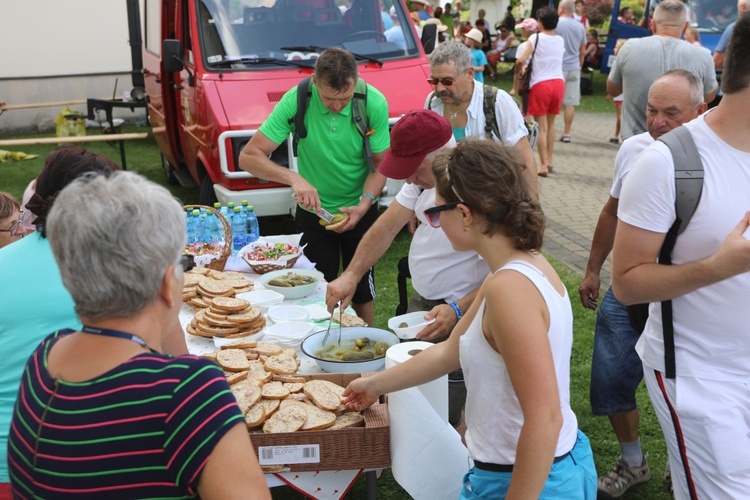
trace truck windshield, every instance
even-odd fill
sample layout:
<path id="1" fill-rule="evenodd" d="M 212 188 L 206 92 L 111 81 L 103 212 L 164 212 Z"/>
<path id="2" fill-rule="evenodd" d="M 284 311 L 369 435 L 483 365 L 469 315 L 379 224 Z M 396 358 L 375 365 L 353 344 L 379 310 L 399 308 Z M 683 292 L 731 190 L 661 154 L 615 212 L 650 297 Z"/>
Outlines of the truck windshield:
<path id="1" fill-rule="evenodd" d="M 400 1 L 381 0 L 196 0 L 202 50 L 207 68 L 248 70 L 287 66 L 292 63 L 316 59 L 319 51 L 326 47 L 340 47 L 353 53 L 379 60 L 419 56 L 418 40 L 414 37 L 410 19 Z"/>
<path id="2" fill-rule="evenodd" d="M 721 34 L 729 24 L 735 21 L 737 17 L 737 2 L 734 0 L 685 0 L 688 10 L 688 17 L 691 26 L 696 27 L 700 33 L 717 33 Z M 649 0 L 649 17 L 652 17 L 654 11 L 660 0 Z"/>

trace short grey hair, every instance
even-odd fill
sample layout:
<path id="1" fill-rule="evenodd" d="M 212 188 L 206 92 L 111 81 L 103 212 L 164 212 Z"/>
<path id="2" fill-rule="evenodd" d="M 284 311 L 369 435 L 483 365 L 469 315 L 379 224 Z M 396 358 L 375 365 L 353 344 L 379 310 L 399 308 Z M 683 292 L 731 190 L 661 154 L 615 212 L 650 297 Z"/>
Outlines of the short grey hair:
<path id="1" fill-rule="evenodd" d="M 459 41 L 454 40 L 439 44 L 435 49 L 428 57 L 430 65 L 441 65 L 453 62 L 458 70 L 461 74 L 469 70 L 472 66 L 472 57 L 468 47 Z"/>
<path id="2" fill-rule="evenodd" d="M 574 13 L 575 5 L 575 4 L 574 0 L 562 0 L 559 4 L 559 9 L 560 9 L 565 12 L 570 14 Z"/>
<path id="3" fill-rule="evenodd" d="M 118 171 L 108 177 L 98 174 L 86 174 L 72 182 L 60 192 L 48 217 L 47 228 L 53 253 L 60 269 L 62 280 L 74 300 L 77 315 L 94 319 L 130 317 L 146 308 L 158 295 L 167 266 L 177 263 L 186 243 L 185 217 L 181 206 L 166 189 L 132 172 Z"/>
<path id="4" fill-rule="evenodd" d="M 451 135 L 447 142 L 441 146 L 437 149 L 431 152 L 426 155 L 425 159 L 432 162 L 438 154 L 444 151 L 452 149 L 456 147 L 457 143 L 453 135 Z"/>
<path id="5" fill-rule="evenodd" d="M 666 27 L 677 27 L 682 28 L 687 21 L 687 9 L 684 2 L 680 0 L 664 0 L 658 4 L 654 12 L 653 19 L 656 24 Z"/>
<path id="6" fill-rule="evenodd" d="M 692 109 L 698 108 L 704 101 L 704 86 L 702 80 L 693 72 L 682 69 L 674 69 L 666 72 L 661 75 L 655 80 L 654 84 L 666 78 L 673 77 L 683 78 L 687 82 L 690 91 L 689 100 Z"/>

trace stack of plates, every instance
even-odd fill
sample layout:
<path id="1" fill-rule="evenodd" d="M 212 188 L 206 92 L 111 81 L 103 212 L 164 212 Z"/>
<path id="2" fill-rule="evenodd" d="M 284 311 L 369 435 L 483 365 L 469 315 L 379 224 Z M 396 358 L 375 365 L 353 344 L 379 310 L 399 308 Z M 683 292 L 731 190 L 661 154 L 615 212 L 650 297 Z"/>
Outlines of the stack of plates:
<path id="1" fill-rule="evenodd" d="M 267 327 L 264 336 L 264 341 L 273 343 L 287 347 L 297 348 L 301 343 L 316 327 L 316 325 L 302 321 L 284 321 Z"/>

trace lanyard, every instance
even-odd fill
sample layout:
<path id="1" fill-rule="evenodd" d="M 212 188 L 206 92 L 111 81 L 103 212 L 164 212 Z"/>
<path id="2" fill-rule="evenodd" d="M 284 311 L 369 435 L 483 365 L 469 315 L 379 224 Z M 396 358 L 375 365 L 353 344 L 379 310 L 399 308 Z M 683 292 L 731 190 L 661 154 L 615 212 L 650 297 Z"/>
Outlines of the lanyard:
<path id="1" fill-rule="evenodd" d="M 132 341 L 150 350 L 146 342 L 140 337 L 134 334 L 112 329 L 96 328 L 84 325 L 81 331 L 87 333 L 104 336 L 124 339 Z"/>

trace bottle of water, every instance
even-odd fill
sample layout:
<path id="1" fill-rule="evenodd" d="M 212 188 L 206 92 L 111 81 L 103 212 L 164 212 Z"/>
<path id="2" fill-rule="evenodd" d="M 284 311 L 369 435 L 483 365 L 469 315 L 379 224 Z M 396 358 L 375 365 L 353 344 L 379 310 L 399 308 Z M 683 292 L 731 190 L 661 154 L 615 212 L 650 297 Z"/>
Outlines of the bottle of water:
<path id="1" fill-rule="evenodd" d="M 234 207 L 231 224 L 232 233 L 233 255 L 235 255 L 245 246 L 246 236 L 246 221 L 241 211 L 240 207 Z"/>
<path id="2" fill-rule="evenodd" d="M 199 209 L 193 209 L 192 213 L 193 225 L 193 235 L 191 243 L 198 243 L 202 241 L 203 233 L 203 226 L 204 226 L 200 211 Z"/>
<path id="3" fill-rule="evenodd" d="M 260 236 L 259 231 L 259 222 L 254 210 L 254 206 L 248 206 L 247 219 L 247 238 L 248 244 L 258 240 Z"/>
<path id="4" fill-rule="evenodd" d="M 204 231 L 203 236 L 203 240 L 207 243 L 211 244 L 216 243 L 220 241 L 220 234 L 219 229 L 217 223 L 219 222 L 217 218 L 213 211 L 208 211 L 205 215 L 204 223 L 203 227 Z"/>
<path id="5" fill-rule="evenodd" d="M 224 236 L 224 226 L 219 216 L 214 216 L 214 219 L 217 229 L 218 238 L 217 236 L 217 242 L 222 243 L 225 241 Z M 229 222 L 227 218 L 227 211 L 226 207 L 222 207 L 220 203 L 216 202 L 214 205 L 214 209 L 218 212 Z"/>

